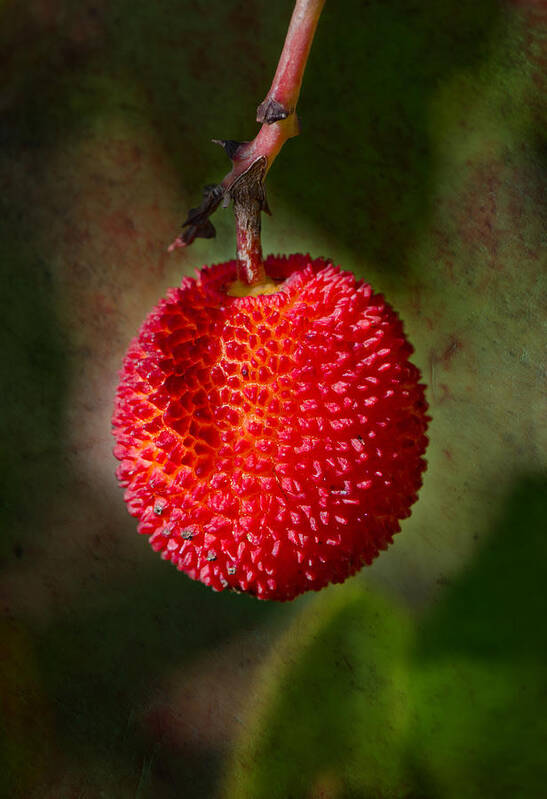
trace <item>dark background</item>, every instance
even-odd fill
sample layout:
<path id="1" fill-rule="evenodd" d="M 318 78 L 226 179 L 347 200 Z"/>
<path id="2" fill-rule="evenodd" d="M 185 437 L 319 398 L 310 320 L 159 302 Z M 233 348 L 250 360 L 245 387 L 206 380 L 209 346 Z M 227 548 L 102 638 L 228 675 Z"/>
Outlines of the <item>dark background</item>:
<path id="1" fill-rule="evenodd" d="M 220 180 L 229 164 L 210 138 L 250 139 L 255 133 L 254 109 L 269 87 L 291 12 L 289 0 L 141 1 L 0 0 L 1 391 L 2 741 L 0 789 L 6 797 L 290 799 L 540 797 L 545 783 L 547 553 L 542 410 L 542 302 L 545 154 L 544 10 L 535 0 L 340 0 L 327 2 L 307 69 L 299 110 L 303 134 L 286 145 L 267 181 L 273 216 L 264 221 L 264 251 L 322 254 L 370 281 L 400 312 L 427 385 L 431 412 L 429 467 L 419 501 L 391 550 L 349 583 L 282 605 L 210 591 L 164 564 L 137 534 L 115 481 L 109 420 L 122 354 L 146 313 L 166 291 L 197 267 L 234 257 L 231 210 L 217 212 L 217 238 L 168 257 L 166 249 L 204 184 Z"/>

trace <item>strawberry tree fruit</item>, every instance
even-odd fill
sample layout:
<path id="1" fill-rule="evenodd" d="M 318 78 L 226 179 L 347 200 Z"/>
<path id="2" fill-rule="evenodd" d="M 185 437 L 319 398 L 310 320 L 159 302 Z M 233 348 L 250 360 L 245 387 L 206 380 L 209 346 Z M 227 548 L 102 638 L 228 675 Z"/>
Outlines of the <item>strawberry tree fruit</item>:
<path id="1" fill-rule="evenodd" d="M 387 548 L 416 499 L 425 466 L 427 407 L 418 369 L 409 360 L 412 350 L 396 312 L 370 286 L 325 260 L 296 255 L 267 257 L 264 264 L 266 280 L 259 288 L 240 285 L 235 261 L 201 269 L 196 279 L 186 277 L 149 315 L 125 356 L 113 420 L 119 476 L 130 512 L 139 519 L 139 531 L 149 537 L 152 547 L 191 577 L 219 590 L 229 588 L 265 599 L 288 600 L 308 590 L 345 580 Z"/>

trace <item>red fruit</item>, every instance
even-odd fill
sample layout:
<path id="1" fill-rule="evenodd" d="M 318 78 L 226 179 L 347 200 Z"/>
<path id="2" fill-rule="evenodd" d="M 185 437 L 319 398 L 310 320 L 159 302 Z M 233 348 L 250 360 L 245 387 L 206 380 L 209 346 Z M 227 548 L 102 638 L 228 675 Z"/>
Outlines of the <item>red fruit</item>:
<path id="1" fill-rule="evenodd" d="M 140 520 L 138 530 L 149 536 L 152 547 L 190 576 L 218 590 L 233 588 L 266 599 L 288 600 L 305 591 L 344 581 L 388 546 L 416 499 L 425 465 L 427 407 L 418 369 L 408 359 L 412 349 L 392 308 L 365 283 L 323 260 L 294 255 L 266 259 L 265 270 L 281 287 L 273 294 L 235 298 L 226 292 L 236 277 L 236 261 L 202 269 L 197 279 L 185 278 L 149 315 L 125 356 L 113 420 L 119 476 L 130 512 Z"/>

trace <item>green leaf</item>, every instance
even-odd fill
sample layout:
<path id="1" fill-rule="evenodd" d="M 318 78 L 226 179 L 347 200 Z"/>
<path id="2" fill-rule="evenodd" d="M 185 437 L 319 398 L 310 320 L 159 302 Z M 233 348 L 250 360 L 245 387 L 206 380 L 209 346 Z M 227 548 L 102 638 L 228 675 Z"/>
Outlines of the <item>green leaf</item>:
<path id="1" fill-rule="evenodd" d="M 380 789 L 383 796 L 395 796 L 402 777 L 402 738 L 407 710 L 406 677 L 406 658 L 411 639 L 411 625 L 405 613 L 353 580 L 341 588 L 329 589 L 313 600 L 295 620 L 259 680 L 260 689 L 242 740 L 234 756 L 224 795 L 233 799 L 283 799 L 305 797 L 322 788 L 336 791 L 335 795 L 354 795 L 355 790 Z"/>
<path id="2" fill-rule="evenodd" d="M 408 744 L 411 762 L 418 784 L 434 786 L 433 795 L 448 799 L 494 797 L 498 799 L 529 799 L 543 795 L 547 777 L 544 745 L 547 738 L 547 718 L 542 710 L 547 692 L 547 598 L 544 591 L 547 580 L 547 539 L 545 535 L 547 483 L 540 479 L 523 479 L 504 508 L 501 520 L 467 571 L 447 591 L 442 602 L 428 614 L 418 633 L 410 681 L 413 709 L 409 715 Z"/>

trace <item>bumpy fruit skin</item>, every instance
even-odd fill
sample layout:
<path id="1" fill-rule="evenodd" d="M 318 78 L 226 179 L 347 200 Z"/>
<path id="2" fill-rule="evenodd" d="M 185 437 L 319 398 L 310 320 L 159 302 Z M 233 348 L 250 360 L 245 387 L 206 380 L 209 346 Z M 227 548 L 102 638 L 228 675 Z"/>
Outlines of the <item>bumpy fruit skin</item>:
<path id="1" fill-rule="evenodd" d="M 197 279 L 185 278 L 148 316 L 125 356 L 113 420 L 119 478 L 130 513 L 139 519 L 138 531 L 149 536 L 152 547 L 191 577 L 217 590 L 232 588 L 265 599 L 288 600 L 305 591 L 345 580 L 387 548 L 416 499 L 425 466 L 427 407 L 418 369 L 407 360 L 412 351 L 395 311 L 370 286 L 324 260 L 296 254 L 288 257 L 270 256 L 265 263 L 266 273 L 283 283 L 275 294 L 238 298 L 225 293 L 236 277 L 236 261 L 201 269 Z"/>

